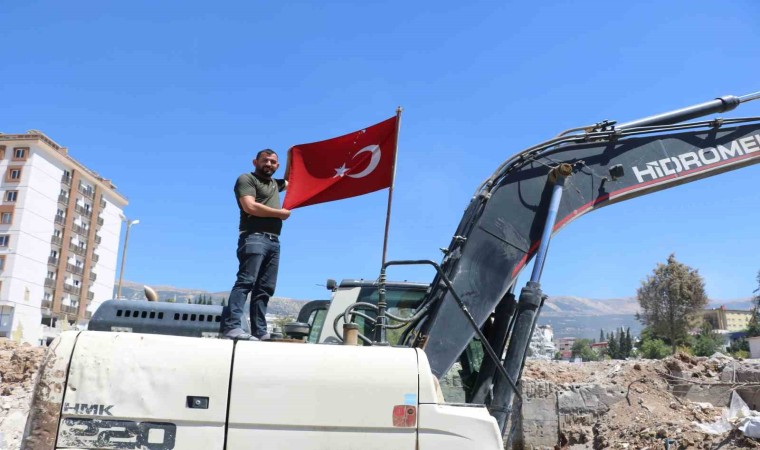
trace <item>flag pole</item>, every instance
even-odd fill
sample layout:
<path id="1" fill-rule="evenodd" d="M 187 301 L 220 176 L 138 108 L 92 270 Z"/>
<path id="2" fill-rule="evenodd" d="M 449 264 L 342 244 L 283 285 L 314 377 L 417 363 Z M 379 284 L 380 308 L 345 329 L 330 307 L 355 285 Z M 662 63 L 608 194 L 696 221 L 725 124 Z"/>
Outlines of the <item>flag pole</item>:
<path id="1" fill-rule="evenodd" d="M 396 111 L 396 142 L 394 152 L 394 159 L 393 163 L 391 181 L 388 193 L 388 200 L 385 227 L 382 257 L 382 263 L 380 273 L 378 280 L 379 284 L 378 293 L 378 307 L 374 332 L 373 345 L 385 346 L 389 345 L 386 332 L 387 324 L 386 309 L 387 305 L 386 298 L 386 279 L 385 268 L 387 252 L 387 248 L 393 191 L 395 182 L 396 166 L 398 151 L 398 141 L 401 118 L 401 114 L 403 110 L 399 105 Z"/>
<path id="2" fill-rule="evenodd" d="M 384 266 L 386 262 L 387 250 L 387 246 L 391 213 L 392 201 L 396 171 L 396 166 L 398 151 L 398 142 L 401 119 L 401 115 L 403 108 L 399 106 L 396 111 L 396 143 L 394 151 L 394 157 L 391 182 L 388 193 L 388 200 L 383 244 L 382 261 L 382 266 Z"/>

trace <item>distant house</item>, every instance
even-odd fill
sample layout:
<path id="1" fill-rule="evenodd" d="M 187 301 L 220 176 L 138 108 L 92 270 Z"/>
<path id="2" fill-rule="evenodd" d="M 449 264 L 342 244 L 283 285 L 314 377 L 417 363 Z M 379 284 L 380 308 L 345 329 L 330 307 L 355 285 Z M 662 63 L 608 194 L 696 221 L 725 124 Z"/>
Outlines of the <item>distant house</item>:
<path id="1" fill-rule="evenodd" d="M 573 337 L 568 337 L 564 338 L 560 338 L 557 342 L 558 344 L 557 346 L 560 352 L 563 352 L 568 350 L 572 350 L 572 348 L 577 338 Z"/>
<path id="2" fill-rule="evenodd" d="M 600 354 L 605 354 L 608 348 L 608 342 L 604 341 L 605 342 L 593 343 L 591 345 L 591 349 L 595 351 Z"/>

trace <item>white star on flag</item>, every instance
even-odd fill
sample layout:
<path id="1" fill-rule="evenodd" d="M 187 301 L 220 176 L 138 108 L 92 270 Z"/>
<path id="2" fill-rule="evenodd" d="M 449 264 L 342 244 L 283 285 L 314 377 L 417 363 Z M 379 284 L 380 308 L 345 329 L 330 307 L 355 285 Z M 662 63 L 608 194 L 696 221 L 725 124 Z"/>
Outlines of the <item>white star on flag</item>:
<path id="1" fill-rule="evenodd" d="M 345 162 L 341 167 L 337 168 L 334 169 L 336 173 L 333 178 L 338 177 L 342 177 L 351 169 L 346 168 Z"/>

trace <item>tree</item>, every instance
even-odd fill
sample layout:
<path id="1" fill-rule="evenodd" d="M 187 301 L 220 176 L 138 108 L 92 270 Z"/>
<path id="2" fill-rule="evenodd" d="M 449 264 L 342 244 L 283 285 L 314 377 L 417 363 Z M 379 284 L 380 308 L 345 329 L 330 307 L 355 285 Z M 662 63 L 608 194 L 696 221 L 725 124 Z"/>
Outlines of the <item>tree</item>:
<path id="1" fill-rule="evenodd" d="M 750 337 L 760 336 L 760 270 L 757 275 L 758 288 L 753 291 L 755 295 L 753 298 L 754 307 L 752 316 L 749 323 L 747 332 L 747 336 Z"/>
<path id="2" fill-rule="evenodd" d="M 644 280 L 637 292 L 637 296 L 642 312 L 637 316 L 640 321 L 647 326 L 655 337 L 667 338 L 674 352 L 679 341 L 683 341 L 687 334 L 691 318 L 705 307 L 708 301 L 704 287 L 704 281 L 698 271 L 676 260 L 675 255 L 671 253 L 666 264 L 658 264 L 651 275 Z"/>
<path id="3" fill-rule="evenodd" d="M 580 357 L 584 361 L 596 361 L 598 358 L 598 354 L 591 349 L 591 341 L 588 339 L 577 339 L 574 343 L 572 347 L 572 357 Z"/>
<path id="4" fill-rule="evenodd" d="M 599 341 L 600 343 L 605 341 L 605 337 L 603 329 L 600 329 L 600 334 Z"/>
<path id="5" fill-rule="evenodd" d="M 610 338 L 607 339 L 608 345 L 608 353 L 611 359 L 619 359 L 619 354 L 620 350 L 617 339 L 615 339 L 614 331 Z"/>

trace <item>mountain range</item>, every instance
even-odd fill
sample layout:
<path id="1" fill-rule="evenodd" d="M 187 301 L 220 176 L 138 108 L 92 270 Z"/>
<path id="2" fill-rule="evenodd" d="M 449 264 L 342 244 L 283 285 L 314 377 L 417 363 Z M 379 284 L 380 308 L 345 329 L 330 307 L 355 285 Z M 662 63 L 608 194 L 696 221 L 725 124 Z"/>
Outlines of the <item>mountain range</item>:
<path id="1" fill-rule="evenodd" d="M 593 299 L 575 296 L 554 296 L 548 298 L 541 312 L 538 325 L 551 325 L 556 338 L 569 337 L 598 338 L 600 329 L 604 329 L 605 333 L 621 328 L 631 328 L 631 334 L 638 335 L 642 327 L 635 317 L 640 310 L 636 297 L 601 299 Z M 185 303 L 194 302 L 200 298 L 210 299 L 215 304 L 220 304 L 229 296 L 229 291 L 219 292 L 211 292 L 200 289 L 179 288 L 171 286 L 151 286 L 159 296 L 159 301 L 173 301 Z M 290 317 L 296 317 L 300 309 L 308 300 L 304 300 L 280 297 L 272 297 L 267 311 L 271 314 Z M 753 307 L 751 297 L 727 300 L 710 300 L 709 308 L 724 306 L 728 309 L 741 310 L 749 310 Z M 122 287 L 122 297 L 129 299 L 145 300 L 143 284 L 124 280 Z M 325 300 L 330 297 L 325 294 Z"/>

